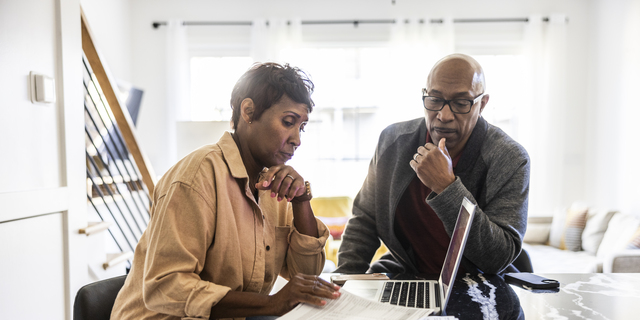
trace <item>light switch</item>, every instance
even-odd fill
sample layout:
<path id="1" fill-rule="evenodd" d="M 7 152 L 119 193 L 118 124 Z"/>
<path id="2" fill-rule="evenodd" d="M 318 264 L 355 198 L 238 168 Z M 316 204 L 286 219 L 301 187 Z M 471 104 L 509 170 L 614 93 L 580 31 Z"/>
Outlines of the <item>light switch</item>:
<path id="1" fill-rule="evenodd" d="M 55 83 L 53 78 L 48 76 L 31 72 L 30 75 L 30 96 L 32 103 L 51 103 L 55 102 Z"/>

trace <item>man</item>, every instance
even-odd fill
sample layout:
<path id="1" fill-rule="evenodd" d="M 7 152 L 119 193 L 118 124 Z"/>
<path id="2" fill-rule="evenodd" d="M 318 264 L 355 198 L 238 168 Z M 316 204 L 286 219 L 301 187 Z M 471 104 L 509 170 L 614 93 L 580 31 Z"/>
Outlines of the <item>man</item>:
<path id="1" fill-rule="evenodd" d="M 365 181 L 353 204 L 353 215 L 346 228 L 338 255 L 338 267 L 336 272 L 347 273 L 382 272 L 439 274 L 441 269 L 463 197 L 467 198 L 478 205 L 464 254 L 462 268 L 468 272 L 498 273 L 516 270 L 510 265 L 520 253 L 522 241 L 526 228 L 529 182 L 529 158 L 525 149 L 498 128 L 487 123 L 480 115 L 489 101 L 489 95 L 485 93 L 485 83 L 483 71 L 479 63 L 469 56 L 455 53 L 440 60 L 431 70 L 423 94 L 425 117 L 391 125 L 382 132 Z M 381 240 L 390 251 L 370 267 L 370 262 Z"/>

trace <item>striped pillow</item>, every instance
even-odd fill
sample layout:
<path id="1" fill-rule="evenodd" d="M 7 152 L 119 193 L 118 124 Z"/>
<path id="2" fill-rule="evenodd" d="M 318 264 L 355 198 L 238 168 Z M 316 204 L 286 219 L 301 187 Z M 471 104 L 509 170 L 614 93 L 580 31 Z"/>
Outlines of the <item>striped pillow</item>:
<path id="1" fill-rule="evenodd" d="M 582 251 L 582 234 L 585 228 L 587 220 L 587 214 L 588 210 L 585 208 L 578 210 L 570 210 L 567 214 L 566 223 L 564 232 L 563 237 L 561 241 L 560 249 L 564 249 L 572 251 Z"/>

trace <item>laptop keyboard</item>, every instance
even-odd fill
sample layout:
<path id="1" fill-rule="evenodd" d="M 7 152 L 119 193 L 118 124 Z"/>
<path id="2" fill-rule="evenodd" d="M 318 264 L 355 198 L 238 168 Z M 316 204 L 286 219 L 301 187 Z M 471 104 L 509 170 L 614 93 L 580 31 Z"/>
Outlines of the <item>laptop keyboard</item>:
<path id="1" fill-rule="evenodd" d="M 429 284 L 425 282 L 407 281 L 402 282 L 398 281 L 396 282 L 385 282 L 383 294 L 381 295 L 380 302 L 396 305 L 417 308 L 430 308 L 430 293 Z"/>

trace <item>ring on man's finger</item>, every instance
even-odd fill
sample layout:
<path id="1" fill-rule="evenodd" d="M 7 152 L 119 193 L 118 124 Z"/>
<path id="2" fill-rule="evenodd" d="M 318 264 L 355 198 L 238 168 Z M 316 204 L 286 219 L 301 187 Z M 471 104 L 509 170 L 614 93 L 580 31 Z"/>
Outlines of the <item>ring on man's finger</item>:
<path id="1" fill-rule="evenodd" d="M 420 154 L 419 153 L 415 153 L 413 157 L 413 160 L 417 161 L 417 158 Z"/>
<path id="2" fill-rule="evenodd" d="M 295 178 L 292 176 L 287 174 L 285 178 L 287 177 L 292 179 L 292 181 L 295 181 Z"/>

